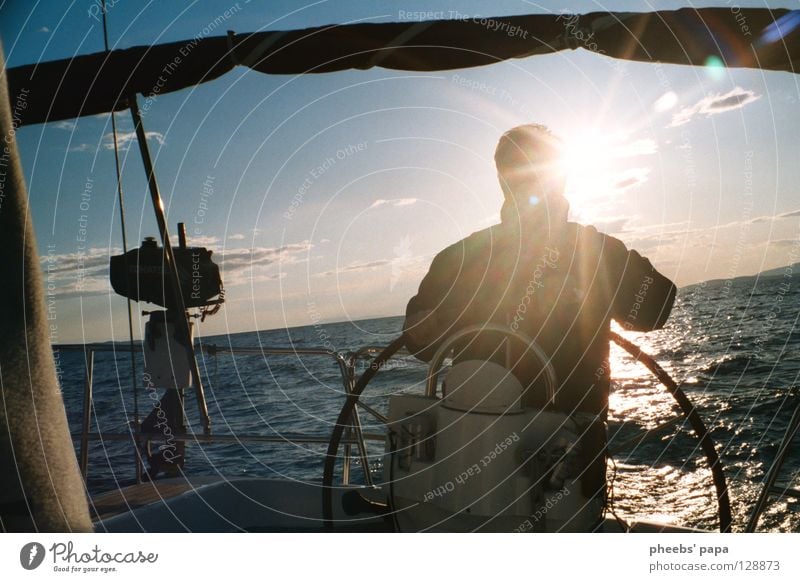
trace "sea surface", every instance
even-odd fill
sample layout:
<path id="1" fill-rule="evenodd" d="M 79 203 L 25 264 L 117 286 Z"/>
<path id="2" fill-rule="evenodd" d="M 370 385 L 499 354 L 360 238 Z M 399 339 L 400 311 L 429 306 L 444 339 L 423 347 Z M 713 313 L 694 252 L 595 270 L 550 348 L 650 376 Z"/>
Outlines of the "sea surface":
<path id="1" fill-rule="evenodd" d="M 800 276 L 710 282 L 681 289 L 667 327 L 654 333 L 624 333 L 658 361 L 674 377 L 698 409 L 720 451 L 732 498 L 735 531 L 742 531 L 794 410 L 800 403 L 800 336 L 797 317 L 800 312 Z M 258 443 L 245 441 L 245 435 L 314 435 L 326 440 L 344 400 L 339 366 L 328 356 L 205 354 L 200 362 L 214 435 L 239 435 L 241 442 L 187 445 L 186 473 L 234 476 L 267 476 L 314 482 L 321 480 L 326 444 Z M 614 457 L 607 474 L 613 481 L 613 510 L 624 519 L 646 519 L 707 529 L 718 528 L 716 504 L 710 470 L 675 401 L 644 367 L 614 346 L 611 361 L 613 381 L 610 409 L 609 445 Z M 347 353 L 363 346 L 384 346 L 399 335 L 402 319 L 396 317 L 202 338 L 203 346 L 326 348 Z M 93 385 L 95 398 L 90 431 L 106 435 L 125 433 L 134 413 L 129 354 L 111 351 L 95 353 Z M 88 487 L 92 495 L 132 483 L 135 476 L 132 443 L 105 438 L 90 445 Z M 364 402 L 385 414 L 389 395 L 398 392 L 423 392 L 426 367 L 407 354 L 379 373 L 363 395 Z M 85 366 L 83 352 L 59 351 L 63 388 L 72 433 L 80 433 Z M 776 493 L 758 527 L 764 531 L 800 531 L 800 500 Z M 800 490 L 800 443 L 796 440 L 778 484 Z M 376 480 L 381 480 L 384 444 L 373 440 L 369 445 L 369 469 Z M 185 405 L 191 429 L 202 434 L 193 391 L 188 391 Z M 361 410 L 365 432 L 382 434 L 384 425 Z M 152 405 L 143 387 L 139 389 L 139 413 L 142 418 Z M 352 466 L 351 482 L 364 482 L 363 466 L 356 461 Z M 367 367 L 364 360 L 358 367 L 359 374 Z M 142 368 L 141 358 L 136 358 L 140 376 Z"/>

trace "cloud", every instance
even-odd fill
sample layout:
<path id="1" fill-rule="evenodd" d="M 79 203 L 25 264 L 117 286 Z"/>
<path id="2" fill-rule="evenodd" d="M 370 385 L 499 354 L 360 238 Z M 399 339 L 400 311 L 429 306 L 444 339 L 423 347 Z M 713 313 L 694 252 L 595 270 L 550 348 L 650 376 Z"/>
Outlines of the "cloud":
<path id="1" fill-rule="evenodd" d="M 778 215 L 778 218 L 787 218 L 796 217 L 800 216 L 800 210 L 796 210 L 784 213 Z"/>
<path id="2" fill-rule="evenodd" d="M 753 91 L 744 89 L 740 87 L 736 87 L 729 92 L 723 95 L 711 95 L 707 96 L 692 106 L 684 108 L 673 115 L 671 123 L 669 127 L 675 127 L 686 124 L 690 121 L 697 115 L 704 115 L 709 118 L 712 115 L 741 108 L 748 104 L 757 100 L 762 96 L 757 94 Z"/>
<path id="3" fill-rule="evenodd" d="M 123 150 L 128 148 L 135 139 L 136 141 L 136 131 L 131 131 L 129 132 L 117 132 L 117 141 L 119 149 Z M 145 133 L 147 140 L 155 140 L 162 146 L 165 142 L 164 135 L 159 132 L 153 131 L 146 131 Z M 107 149 L 114 150 L 114 133 L 108 133 L 103 136 L 103 146 Z"/>
<path id="4" fill-rule="evenodd" d="M 386 259 L 374 260 L 376 261 L 351 263 L 352 264 L 335 269 L 319 273 L 315 276 L 321 277 L 325 277 L 333 275 L 367 270 L 371 270 L 386 266 L 392 263 L 392 260 Z"/>
<path id="5" fill-rule="evenodd" d="M 206 247 L 216 245 L 220 242 L 221 238 L 214 236 L 209 236 L 205 235 L 195 236 L 187 236 L 187 246 L 198 247 Z M 174 248 L 177 248 L 179 242 L 179 238 L 177 234 L 171 234 L 170 240 Z"/>
<path id="6" fill-rule="evenodd" d="M 390 264 L 393 261 L 386 259 L 379 260 L 363 263 L 358 263 L 349 265 L 340 269 L 340 272 L 367 270 L 372 269 Z"/>
<path id="7" fill-rule="evenodd" d="M 625 230 L 625 226 L 633 217 L 625 216 L 623 217 L 619 217 L 596 221 L 592 224 L 600 231 L 609 234 L 614 234 L 622 232 Z"/>
<path id="8" fill-rule="evenodd" d="M 394 257 L 391 262 L 390 292 L 392 291 L 413 262 L 414 257 L 411 250 L 411 237 L 407 235 L 401 238 L 397 245 L 393 247 Z"/>
<path id="9" fill-rule="evenodd" d="M 84 298 L 108 295 L 111 294 L 116 296 L 107 277 L 86 277 L 88 278 L 82 279 L 80 283 L 76 282 L 72 284 L 58 289 L 55 293 L 56 299 L 60 300 L 78 298 Z"/>
<path id="10" fill-rule="evenodd" d="M 269 274 L 261 273 L 254 273 L 253 269 L 248 268 L 234 273 L 226 273 L 224 282 L 227 289 L 240 285 L 246 284 L 251 285 L 255 284 L 281 280 L 287 277 L 287 272 L 281 272 Z"/>
<path id="11" fill-rule="evenodd" d="M 381 259 L 365 262 L 356 262 L 330 270 L 314 274 L 313 277 L 329 277 L 335 275 L 344 275 L 361 272 L 381 270 L 388 271 L 388 286 L 390 292 L 401 282 L 417 278 L 426 272 L 432 258 L 433 254 L 412 255 L 410 248 L 410 239 L 403 239 L 392 249 L 396 257 L 389 259 Z M 361 279 L 369 279 L 374 282 L 382 280 L 381 276 L 371 276 Z"/>
<path id="12" fill-rule="evenodd" d="M 70 152 L 77 152 L 94 151 L 96 150 L 96 146 L 92 144 L 85 143 L 81 143 L 74 146 L 69 147 L 67 151 Z"/>
<path id="13" fill-rule="evenodd" d="M 381 206 L 388 205 L 395 207 L 409 206 L 414 204 L 419 200 L 416 198 L 401 198 L 397 199 L 379 199 L 374 202 L 369 208 L 377 208 Z"/>
<path id="14" fill-rule="evenodd" d="M 668 91 L 655 101 L 654 105 L 654 109 L 658 112 L 663 112 L 668 110 L 672 108 L 677 104 L 678 98 L 677 94 L 672 91 Z"/>
<path id="15" fill-rule="evenodd" d="M 60 253 L 50 253 L 40 256 L 40 262 L 43 272 L 44 283 L 48 293 L 59 299 L 74 297 L 84 297 L 92 295 L 102 295 L 108 293 L 111 289 L 108 276 L 110 256 L 121 253 L 121 248 L 91 247 L 84 252 Z"/>
<path id="16" fill-rule="evenodd" d="M 634 168 L 631 168 L 615 175 L 613 188 L 617 190 L 625 190 L 640 185 L 648 180 L 651 169 L 646 167 L 638 167 Z"/>
<path id="17" fill-rule="evenodd" d="M 122 250 L 116 247 L 92 247 L 83 252 L 43 254 L 40 259 L 45 285 L 49 293 L 60 299 L 108 294 L 111 290 L 109 279 L 109 262 L 111 256 L 121 254 Z M 280 280 L 287 276 L 285 272 L 272 273 L 268 272 L 272 266 L 278 264 L 282 266 L 303 261 L 302 256 L 313 247 L 309 241 L 299 243 L 289 244 L 278 247 L 263 247 L 221 250 L 214 253 L 213 259 L 220 267 L 224 283 L 228 288 L 239 284 Z M 190 240 L 190 244 L 212 244 L 216 237 L 196 237 Z"/>
<path id="18" fill-rule="evenodd" d="M 675 275 L 681 280 L 680 285 L 704 280 L 752 274 L 763 269 L 763 260 L 768 248 L 777 253 L 788 253 L 789 248 L 798 248 L 800 241 L 796 236 L 796 227 L 792 221 L 778 219 L 800 216 L 800 209 L 754 219 L 746 218 L 721 224 L 701 224 L 710 217 L 698 217 L 697 222 L 688 222 L 628 227 L 618 236 L 628 247 L 649 255 L 657 267 L 671 265 L 682 270 Z M 752 222 L 767 223 L 776 222 L 754 226 Z M 784 254 L 779 260 L 786 260 Z"/>
<path id="19" fill-rule="evenodd" d="M 235 233 L 237 234 L 233 234 L 228 237 L 229 240 L 243 240 L 245 239 L 245 235 L 240 233 Z"/>
<path id="20" fill-rule="evenodd" d="M 72 132 L 76 128 L 76 124 L 72 121 L 64 120 L 65 121 L 60 121 L 54 124 L 55 128 Z"/>
<path id="21" fill-rule="evenodd" d="M 285 264 L 301 262 L 301 257 L 309 252 L 313 246 L 308 240 L 301 243 L 288 244 L 278 247 L 260 247 L 233 249 L 225 249 L 215 254 L 215 258 L 223 271 L 223 276 L 233 272 L 259 267 L 265 267 L 275 264 Z"/>
<path id="22" fill-rule="evenodd" d="M 44 26 L 40 28 L 39 27 L 38 32 L 46 33 L 50 33 L 50 29 L 46 26 Z"/>
<path id="23" fill-rule="evenodd" d="M 91 247 L 84 252 L 63 253 L 59 254 L 51 253 L 41 255 L 40 260 L 46 276 L 57 276 L 63 273 L 69 273 L 70 277 L 56 277 L 60 279 L 74 279 L 75 273 L 80 267 L 89 272 L 108 268 L 110 256 L 121 253 L 121 248 Z"/>
<path id="24" fill-rule="evenodd" d="M 771 216 L 761 216 L 752 219 L 748 222 L 753 223 L 770 222 L 781 219 L 797 217 L 800 217 L 800 210 L 795 210 Z"/>

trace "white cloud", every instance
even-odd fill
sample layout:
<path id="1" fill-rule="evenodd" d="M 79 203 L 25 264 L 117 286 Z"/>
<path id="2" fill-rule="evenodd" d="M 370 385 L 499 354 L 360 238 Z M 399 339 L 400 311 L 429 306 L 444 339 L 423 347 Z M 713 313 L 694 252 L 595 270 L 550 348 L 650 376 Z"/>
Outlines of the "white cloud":
<path id="1" fill-rule="evenodd" d="M 394 257 L 391 262 L 390 291 L 394 290 L 395 286 L 399 282 L 413 260 L 413 255 L 411 251 L 411 237 L 407 235 L 400 239 L 400 241 L 393 248 Z"/>
<path id="2" fill-rule="evenodd" d="M 786 218 L 799 217 L 800 215 L 800 210 L 794 210 L 777 215 L 779 219 L 780 218 Z"/>
<path id="3" fill-rule="evenodd" d="M 635 217 L 625 216 L 620 217 L 608 218 L 593 221 L 593 225 L 600 231 L 607 234 L 617 234 L 625 231 L 626 225 Z"/>
<path id="4" fill-rule="evenodd" d="M 104 247 L 90 247 L 85 252 L 57 253 L 50 253 L 40 256 L 40 261 L 43 272 L 44 281 L 49 293 L 53 294 L 57 299 L 63 299 L 71 297 L 83 297 L 106 294 L 111 290 L 108 278 L 108 272 L 110 256 L 121 253 L 121 249 Z"/>
<path id="5" fill-rule="evenodd" d="M 361 276 L 354 279 L 368 279 L 373 283 L 377 281 L 388 283 L 388 290 L 392 291 L 403 283 L 412 280 L 416 281 L 426 272 L 432 258 L 431 254 L 415 255 L 411 253 L 411 237 L 403 237 L 393 248 L 394 257 L 390 259 L 380 259 L 362 262 L 355 262 L 329 270 L 313 274 L 317 278 L 330 277 L 336 275 L 340 277 L 352 274 L 367 272 L 382 272 L 368 277 Z M 382 273 L 387 273 L 388 277 L 384 279 Z"/>
<path id="6" fill-rule="evenodd" d="M 391 264 L 393 260 L 387 259 L 381 259 L 379 260 L 364 262 L 357 262 L 331 270 L 330 270 L 316 274 L 317 277 L 327 277 L 333 275 L 339 274 L 339 275 L 351 272 L 355 272 L 368 270 L 372 270 L 384 267 Z"/>
<path id="7" fill-rule="evenodd" d="M 655 101 L 654 106 L 655 111 L 659 112 L 663 112 L 673 108 L 677 104 L 678 98 L 677 94 L 672 91 L 668 91 Z"/>
<path id="8" fill-rule="evenodd" d="M 214 258 L 221 268 L 223 279 L 228 285 L 234 285 L 244 281 L 241 277 L 249 272 L 252 276 L 253 269 L 261 269 L 276 265 L 284 266 L 289 264 L 302 262 L 313 247 L 309 240 L 304 242 L 288 244 L 278 247 L 260 247 L 229 249 L 223 249 L 214 254 Z"/>
<path id="9" fill-rule="evenodd" d="M 39 27 L 38 32 L 46 33 L 50 33 L 50 29 L 46 26 L 44 26 L 40 28 Z"/>
<path id="10" fill-rule="evenodd" d="M 67 120 L 63 120 L 65 121 L 60 121 L 54 124 L 55 128 L 68 131 L 74 131 L 76 126 L 75 122 Z"/>
<path id="11" fill-rule="evenodd" d="M 50 292 L 51 284 L 53 294 L 58 299 L 108 294 L 112 292 L 109 280 L 109 262 L 111 256 L 121 254 L 122 249 L 114 247 L 91 247 L 84 252 L 56 253 L 41 255 L 40 260 L 45 284 Z M 299 263 L 313 246 L 308 240 L 278 247 L 263 247 L 215 250 L 212 258 L 220 267 L 223 281 L 228 288 L 238 285 L 280 280 L 288 276 L 284 271 L 274 272 L 276 265 L 282 267 L 289 264 Z M 201 246 L 212 244 L 220 239 L 216 237 L 195 237 L 189 240 L 189 244 Z M 177 234 L 171 237 L 177 244 Z"/>
<path id="12" fill-rule="evenodd" d="M 132 142 L 136 140 L 136 131 L 131 131 L 129 132 L 117 132 L 117 141 L 119 149 L 123 150 L 129 148 Z M 161 146 L 165 143 L 164 135 L 159 132 L 153 131 L 146 131 L 145 133 L 147 140 L 156 140 Z M 103 146 L 107 149 L 114 150 L 114 137 L 113 133 L 108 133 L 103 136 Z"/>
<path id="13" fill-rule="evenodd" d="M 796 249 L 800 242 L 796 235 L 796 217 L 800 215 L 800 209 L 752 219 L 748 218 L 719 224 L 705 224 L 710 217 L 698 217 L 695 221 L 641 226 L 627 226 L 618 236 L 628 247 L 647 255 L 659 271 L 674 279 L 679 286 L 704 280 L 723 279 L 754 274 L 767 268 L 786 264 L 796 261 Z"/>
<path id="14" fill-rule="evenodd" d="M 220 242 L 220 238 L 215 236 L 205 236 L 207 235 L 193 236 L 187 236 L 187 245 L 195 247 L 197 246 L 204 247 L 216 245 Z M 173 234 L 169 236 L 173 247 L 177 247 L 179 243 L 179 239 L 177 234 Z"/>
<path id="15" fill-rule="evenodd" d="M 233 234 L 228 237 L 229 240 L 243 240 L 245 239 L 245 235 L 240 233 L 235 233 L 237 234 Z"/>
<path id="16" fill-rule="evenodd" d="M 638 167 L 634 168 L 631 168 L 615 175 L 613 187 L 617 190 L 625 190 L 633 187 L 638 186 L 647 181 L 651 172 L 651 169 L 647 167 Z"/>
<path id="17" fill-rule="evenodd" d="M 285 279 L 287 276 L 287 272 L 281 272 L 269 274 L 262 273 L 256 274 L 253 269 L 248 268 L 231 274 L 227 273 L 224 281 L 226 288 L 230 288 L 245 284 L 252 285 Z"/>
<path id="18" fill-rule="evenodd" d="M 70 152 L 76 152 L 95 151 L 97 146 L 91 144 L 85 143 L 81 143 L 74 146 L 69 147 L 67 151 Z"/>
<path id="19" fill-rule="evenodd" d="M 797 217 L 800 217 L 800 210 L 795 210 L 771 216 L 762 216 L 753 218 L 748 222 L 752 223 L 769 222 L 781 219 Z"/>
<path id="20" fill-rule="evenodd" d="M 288 265 L 299 263 L 306 259 L 302 256 L 307 253 L 313 246 L 305 242 L 286 245 L 279 247 L 262 247 L 227 249 L 222 249 L 214 252 L 212 260 L 220 266 L 220 271 L 225 287 L 229 289 L 241 285 L 251 285 L 285 279 L 288 275 L 282 269 Z"/>
<path id="21" fill-rule="evenodd" d="M 381 206 L 388 205 L 395 207 L 409 206 L 414 204 L 419 200 L 416 198 L 400 198 L 396 199 L 379 199 L 374 202 L 369 208 L 376 208 Z"/>
<path id="22" fill-rule="evenodd" d="M 729 92 L 723 95 L 711 95 L 707 96 L 692 106 L 684 108 L 673 115 L 670 127 L 675 127 L 686 124 L 690 121 L 697 115 L 704 115 L 709 118 L 712 115 L 741 108 L 748 104 L 758 100 L 761 96 L 751 90 L 747 90 L 740 87 L 736 87 Z"/>

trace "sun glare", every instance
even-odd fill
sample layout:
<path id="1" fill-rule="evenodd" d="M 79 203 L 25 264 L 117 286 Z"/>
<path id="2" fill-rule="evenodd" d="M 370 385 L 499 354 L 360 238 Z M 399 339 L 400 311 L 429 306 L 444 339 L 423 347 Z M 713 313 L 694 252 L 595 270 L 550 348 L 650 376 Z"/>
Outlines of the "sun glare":
<path id="1" fill-rule="evenodd" d="M 604 134 L 599 132 L 593 132 L 571 136 L 564 144 L 561 163 L 567 178 L 566 195 L 576 212 L 585 215 L 602 212 L 601 207 L 612 203 L 626 189 L 637 186 L 647 180 L 649 173 L 649 167 L 642 167 L 631 159 L 655 153 L 657 149 L 655 141 L 648 138 L 636 138 L 621 132 Z"/>
<path id="2" fill-rule="evenodd" d="M 602 178 L 606 175 L 610 161 L 608 140 L 596 134 L 585 134 L 571 138 L 565 144 L 562 159 L 563 169 L 567 177 L 567 189 L 566 194 L 572 205 L 583 205 L 594 199 L 611 197 L 614 193 L 603 182 Z"/>

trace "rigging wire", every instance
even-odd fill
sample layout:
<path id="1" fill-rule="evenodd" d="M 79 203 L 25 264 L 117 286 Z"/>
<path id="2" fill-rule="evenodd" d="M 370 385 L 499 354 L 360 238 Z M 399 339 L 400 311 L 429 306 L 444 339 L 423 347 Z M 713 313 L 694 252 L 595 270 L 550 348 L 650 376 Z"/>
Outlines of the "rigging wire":
<path id="1" fill-rule="evenodd" d="M 142 472 L 138 434 L 140 422 L 138 402 L 138 394 L 137 371 L 133 330 L 132 302 L 128 293 L 127 302 L 127 311 L 130 353 L 131 378 L 133 397 L 133 429 L 137 460 L 136 465 L 136 476 L 137 482 L 141 482 Z M 111 118 L 115 163 L 116 181 L 120 214 L 123 252 L 125 259 L 125 272 L 129 274 L 127 239 L 124 200 L 122 185 L 117 130 L 115 118 L 115 112 L 112 107 Z M 109 52 L 106 0 L 101 0 L 103 37 L 105 52 Z M 126 276 L 126 286 L 129 280 Z"/>

